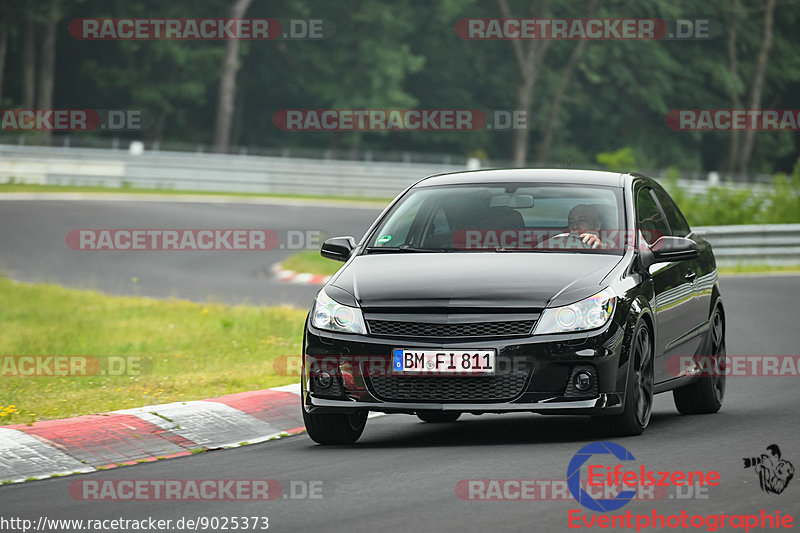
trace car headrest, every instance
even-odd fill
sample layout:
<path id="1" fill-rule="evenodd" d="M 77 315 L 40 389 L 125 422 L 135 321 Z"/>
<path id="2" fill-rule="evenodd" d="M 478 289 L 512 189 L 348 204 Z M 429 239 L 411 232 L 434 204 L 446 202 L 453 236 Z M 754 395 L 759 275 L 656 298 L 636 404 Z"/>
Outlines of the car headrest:
<path id="1" fill-rule="evenodd" d="M 525 229 L 524 219 L 518 211 L 510 207 L 504 206 L 494 206 L 487 209 L 485 213 L 486 218 L 483 222 L 485 227 L 489 229 Z"/>

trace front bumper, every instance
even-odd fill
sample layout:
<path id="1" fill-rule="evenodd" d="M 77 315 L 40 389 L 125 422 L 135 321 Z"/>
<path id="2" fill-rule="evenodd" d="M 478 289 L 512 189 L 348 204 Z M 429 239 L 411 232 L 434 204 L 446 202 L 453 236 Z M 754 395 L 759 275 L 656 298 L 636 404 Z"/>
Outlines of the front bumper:
<path id="1" fill-rule="evenodd" d="M 389 413 L 416 413 L 422 411 L 453 411 L 475 413 L 531 412 L 543 414 L 609 415 L 621 412 L 624 400 L 627 371 L 627 356 L 625 326 L 612 321 L 600 330 L 588 333 L 460 340 L 389 338 L 366 335 L 342 334 L 318 330 L 307 322 L 304 340 L 304 355 L 302 375 L 302 394 L 304 410 L 316 413 L 341 413 L 365 410 Z M 514 393 L 507 386 L 495 397 L 487 393 L 485 385 L 476 395 L 476 381 L 457 381 L 488 379 L 478 376 L 453 378 L 431 376 L 419 378 L 425 380 L 418 397 L 391 397 L 396 388 L 378 386 L 378 379 L 393 379 L 388 374 L 393 348 L 418 348 L 451 350 L 496 348 L 498 361 L 497 379 L 514 379 Z M 596 379 L 590 390 L 581 392 L 572 385 L 573 373 L 588 369 Z M 333 378 L 333 386 L 320 388 L 311 376 L 323 367 Z M 447 385 L 456 392 L 448 397 L 436 394 L 436 379 L 452 380 Z M 473 392 L 459 397 L 458 383 Z M 410 377 L 395 377 L 407 381 Z"/>
<path id="2" fill-rule="evenodd" d="M 465 412 L 474 414 L 520 412 L 532 412 L 541 414 L 560 415 L 568 414 L 575 415 L 589 415 L 612 414 L 621 412 L 622 400 L 619 394 L 599 394 L 594 398 L 579 400 L 559 401 L 555 399 L 530 403 L 524 402 L 478 403 L 426 403 L 404 402 L 370 402 L 347 400 L 335 400 L 315 397 L 310 393 L 304 393 L 304 402 L 307 412 L 324 413 L 350 413 L 365 409 L 376 412 L 413 414 L 422 411 L 446 411 Z"/>

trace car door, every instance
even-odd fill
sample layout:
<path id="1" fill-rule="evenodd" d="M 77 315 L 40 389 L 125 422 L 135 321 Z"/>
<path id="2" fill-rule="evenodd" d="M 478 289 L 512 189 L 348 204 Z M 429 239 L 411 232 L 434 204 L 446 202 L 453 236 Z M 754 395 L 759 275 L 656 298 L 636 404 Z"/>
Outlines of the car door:
<path id="1" fill-rule="evenodd" d="M 674 378 L 667 371 L 667 358 L 673 355 L 678 355 L 682 350 L 683 338 L 693 329 L 694 323 L 689 309 L 692 305 L 693 289 L 692 280 L 687 275 L 688 267 L 686 262 L 675 262 L 657 263 L 648 268 L 652 280 L 655 297 L 654 309 L 657 326 L 655 338 L 655 353 L 654 368 L 656 384 Z M 636 192 L 636 221 L 640 239 L 644 239 L 647 246 L 652 247 L 659 237 L 670 234 L 669 227 L 663 212 L 651 187 L 642 185 Z"/>
<path id="2" fill-rule="evenodd" d="M 709 245 L 705 240 L 695 239 L 700 253 L 697 258 L 683 262 L 687 275 L 692 281 L 692 296 L 688 310 L 689 316 L 692 320 L 692 328 L 684 342 L 687 344 L 681 349 L 686 351 L 680 355 L 692 355 L 701 341 L 700 337 L 694 340 L 690 337 L 700 335 L 706 328 L 710 313 L 712 290 L 717 278 L 714 263 L 708 259 L 711 254 Z M 677 206 L 665 191 L 658 188 L 652 188 L 665 216 L 672 236 L 691 238 L 691 229 Z"/>

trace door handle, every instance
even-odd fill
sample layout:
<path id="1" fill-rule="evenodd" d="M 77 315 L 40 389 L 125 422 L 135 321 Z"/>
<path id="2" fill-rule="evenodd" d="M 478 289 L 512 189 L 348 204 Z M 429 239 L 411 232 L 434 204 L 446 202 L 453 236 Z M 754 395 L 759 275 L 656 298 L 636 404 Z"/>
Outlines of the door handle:
<path id="1" fill-rule="evenodd" d="M 685 279 L 690 282 L 694 283 L 696 278 L 696 273 L 692 271 L 690 271 L 685 275 Z"/>

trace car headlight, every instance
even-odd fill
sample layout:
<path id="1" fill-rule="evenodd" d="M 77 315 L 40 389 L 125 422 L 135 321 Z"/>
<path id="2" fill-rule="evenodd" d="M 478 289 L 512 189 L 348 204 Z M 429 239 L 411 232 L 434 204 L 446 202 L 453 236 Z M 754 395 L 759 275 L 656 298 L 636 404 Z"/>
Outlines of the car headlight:
<path id="1" fill-rule="evenodd" d="M 315 328 L 331 331 L 360 334 L 364 334 L 366 330 L 364 323 L 363 316 L 360 309 L 343 305 L 337 302 L 328 296 L 323 289 L 318 294 L 315 300 L 313 310 L 311 316 L 311 323 Z"/>
<path id="2" fill-rule="evenodd" d="M 596 329 L 605 325 L 613 314 L 616 299 L 612 289 L 608 288 L 598 293 L 578 302 L 565 306 L 545 309 L 537 323 L 534 334 L 545 334 L 580 331 Z"/>

